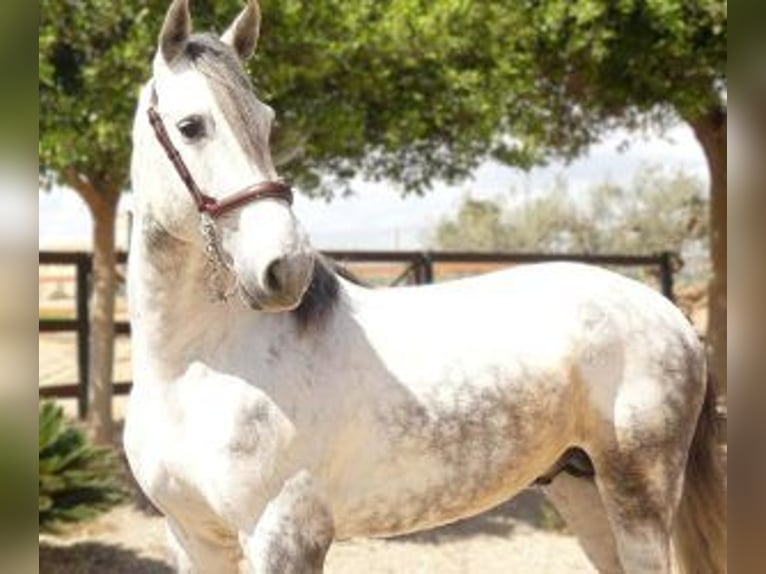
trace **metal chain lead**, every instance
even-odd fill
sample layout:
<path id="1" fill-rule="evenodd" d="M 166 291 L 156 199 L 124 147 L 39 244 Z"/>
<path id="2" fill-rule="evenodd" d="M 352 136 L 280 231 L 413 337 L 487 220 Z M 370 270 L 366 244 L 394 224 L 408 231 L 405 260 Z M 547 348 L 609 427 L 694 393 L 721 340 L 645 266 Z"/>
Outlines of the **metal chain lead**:
<path id="1" fill-rule="evenodd" d="M 234 286 L 227 286 L 226 276 L 229 266 L 221 247 L 216 225 L 214 220 L 210 214 L 206 213 L 200 213 L 200 230 L 205 243 L 205 250 L 208 262 L 208 285 L 210 292 L 212 301 L 217 302 L 223 302 L 227 301 L 234 291 Z"/>

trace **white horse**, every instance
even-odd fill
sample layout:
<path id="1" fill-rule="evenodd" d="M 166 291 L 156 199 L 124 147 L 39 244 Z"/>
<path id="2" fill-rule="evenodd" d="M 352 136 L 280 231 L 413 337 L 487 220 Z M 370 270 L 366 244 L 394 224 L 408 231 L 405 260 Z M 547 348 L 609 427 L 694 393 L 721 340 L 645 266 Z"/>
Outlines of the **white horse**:
<path id="1" fill-rule="evenodd" d="M 133 181 L 136 211 L 129 270 L 135 379 L 124 438 L 132 470 L 144 491 L 165 515 L 181 572 L 232 573 L 247 560 L 252 572 L 320 572 L 331 540 L 359 536 L 389 536 L 430 528 L 485 511 L 538 481 L 577 535 L 600 572 L 670 573 L 672 536 L 677 534 L 679 559 L 694 574 L 722 573 L 725 569 L 723 490 L 716 471 L 710 385 L 707 394 L 704 352 L 691 326 L 673 305 L 646 286 L 605 270 L 573 264 L 535 265 L 427 287 L 370 290 L 344 280 L 310 246 L 290 208 L 289 189 L 278 181 L 267 144 L 273 112 L 255 97 L 241 64 L 255 49 L 260 15 L 253 0 L 222 37 L 192 34 L 187 0 L 175 0 L 166 16 L 150 83 L 142 91 L 134 128 Z"/>

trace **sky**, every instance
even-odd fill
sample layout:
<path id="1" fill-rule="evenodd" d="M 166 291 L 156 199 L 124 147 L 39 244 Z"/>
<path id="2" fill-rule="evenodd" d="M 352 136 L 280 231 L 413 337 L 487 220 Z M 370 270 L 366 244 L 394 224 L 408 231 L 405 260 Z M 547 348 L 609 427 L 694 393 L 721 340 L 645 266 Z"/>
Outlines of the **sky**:
<path id="1" fill-rule="evenodd" d="M 402 197 L 396 185 L 389 182 L 372 183 L 361 180 L 354 183 L 355 195 L 348 198 L 337 198 L 329 203 L 322 199 L 312 200 L 298 194 L 294 207 L 296 215 L 307 229 L 314 245 L 320 249 L 416 249 L 426 246 L 430 232 L 441 219 L 456 213 L 462 199 L 469 193 L 473 197 L 491 198 L 520 192 L 547 189 L 558 179 L 564 181 L 571 192 L 575 193 L 606 181 L 618 184 L 628 184 L 640 169 L 646 166 L 685 170 L 707 180 L 708 176 L 704 156 L 691 131 L 685 125 L 678 125 L 662 134 L 634 134 L 622 131 L 612 133 L 586 155 L 570 164 L 556 163 L 527 172 L 490 162 L 481 165 L 470 180 L 454 186 L 438 184 L 424 197 Z M 39 249 L 82 249 L 90 246 L 91 222 L 86 208 L 73 190 L 58 188 L 48 192 L 39 192 Z M 118 244 L 125 248 L 127 233 L 125 224 L 118 226 Z M 123 214 L 129 207 L 129 195 L 125 194 L 121 203 Z M 621 145 L 628 140 L 632 143 L 625 148 Z"/>

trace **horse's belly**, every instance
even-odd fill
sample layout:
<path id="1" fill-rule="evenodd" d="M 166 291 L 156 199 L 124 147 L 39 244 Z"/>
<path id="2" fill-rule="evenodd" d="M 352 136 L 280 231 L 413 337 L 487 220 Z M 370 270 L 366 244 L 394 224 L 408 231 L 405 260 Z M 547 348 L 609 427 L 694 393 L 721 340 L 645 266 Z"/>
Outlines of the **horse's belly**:
<path id="1" fill-rule="evenodd" d="M 567 392 L 555 383 L 558 388 L 552 399 L 542 399 L 538 393 L 551 392 L 544 384 L 519 394 L 511 401 L 506 391 L 495 395 L 482 395 L 478 401 L 464 396 L 436 406 L 432 403 L 409 402 L 379 411 L 377 425 L 371 428 L 359 424 L 358 439 L 363 448 L 355 453 L 353 465 L 342 481 L 335 483 L 333 509 L 338 536 L 388 536 L 433 527 L 481 512 L 510 498 L 546 471 L 571 439 L 566 403 Z"/>
<path id="2" fill-rule="evenodd" d="M 548 463 L 538 462 L 532 457 L 518 459 L 514 462 L 498 458 L 493 461 L 486 459 L 486 452 L 464 462 L 439 460 L 435 458 L 391 461 L 375 469 L 363 489 L 357 489 L 356 497 L 345 498 L 342 504 L 333 506 L 337 537 L 371 536 L 386 537 L 431 528 L 478 514 L 510 498 L 527 486 L 546 469 Z"/>

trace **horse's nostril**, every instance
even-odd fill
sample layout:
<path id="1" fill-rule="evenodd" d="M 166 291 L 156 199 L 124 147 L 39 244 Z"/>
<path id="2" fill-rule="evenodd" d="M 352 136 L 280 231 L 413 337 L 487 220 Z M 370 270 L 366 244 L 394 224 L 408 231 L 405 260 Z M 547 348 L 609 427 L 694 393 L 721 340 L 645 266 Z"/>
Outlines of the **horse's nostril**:
<path id="1" fill-rule="evenodd" d="M 264 278 L 264 286 L 268 292 L 275 293 L 281 291 L 284 286 L 284 275 L 286 267 L 286 260 L 283 258 L 279 258 L 269 264 L 266 270 Z"/>

